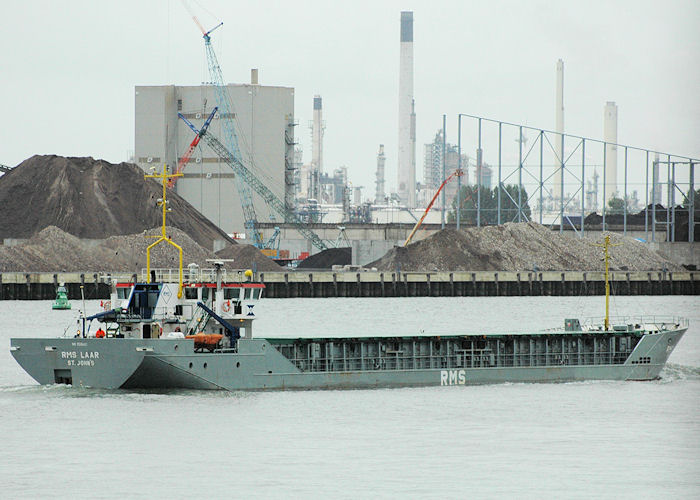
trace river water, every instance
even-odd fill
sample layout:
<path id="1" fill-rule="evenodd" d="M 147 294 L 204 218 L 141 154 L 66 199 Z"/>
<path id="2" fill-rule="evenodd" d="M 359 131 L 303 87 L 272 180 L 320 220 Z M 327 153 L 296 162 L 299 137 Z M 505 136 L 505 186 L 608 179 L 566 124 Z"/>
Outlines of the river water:
<path id="1" fill-rule="evenodd" d="M 136 392 L 81 389 L 64 386 L 38 386 L 17 365 L 8 352 L 10 336 L 58 336 L 72 323 L 75 312 L 50 310 L 50 302 L 0 302 L 0 498 L 196 498 L 209 497 L 258 498 L 488 498 L 497 497 L 540 498 L 700 498 L 700 298 L 677 295 L 673 297 L 617 297 L 612 308 L 621 314 L 668 314 L 690 317 L 691 325 L 657 382 L 586 382 L 551 384 L 513 384 L 377 390 L 244 393 L 182 391 Z M 602 297 L 486 297 L 482 298 L 292 299 L 262 301 L 257 307 L 256 336 L 288 336 L 445 333 L 537 330 L 560 325 L 565 317 L 601 316 Z M 87 302 L 88 313 L 97 312 L 99 302 Z"/>

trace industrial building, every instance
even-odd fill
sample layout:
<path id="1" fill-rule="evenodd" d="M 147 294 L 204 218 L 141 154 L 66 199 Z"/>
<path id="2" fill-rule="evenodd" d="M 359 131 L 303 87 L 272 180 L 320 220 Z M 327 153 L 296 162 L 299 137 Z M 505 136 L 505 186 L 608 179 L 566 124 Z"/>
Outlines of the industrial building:
<path id="1" fill-rule="evenodd" d="M 443 177 L 443 131 L 441 129 L 436 132 L 433 142 L 424 145 L 424 163 L 423 167 L 424 179 L 427 200 L 430 200 L 445 179 L 455 172 L 459 166 L 459 150 L 457 146 L 446 142 L 444 146 L 445 164 L 445 174 Z M 457 182 L 450 182 L 444 188 L 447 211 L 450 210 L 453 198 L 457 195 Z M 461 183 L 465 185 L 469 184 L 469 156 L 463 153 L 462 154 L 461 166 L 464 173 Z"/>
<path id="2" fill-rule="evenodd" d="M 243 163 L 279 198 L 290 208 L 294 208 L 294 166 L 295 162 L 294 137 L 294 88 L 258 85 L 256 69 L 252 71 L 250 84 L 227 84 L 227 90 L 233 104 L 235 117 L 215 115 L 208 132 L 225 142 L 221 120 L 234 119 Z M 135 91 L 135 162 L 146 171 L 165 162 L 173 172 L 194 137 L 194 133 L 178 116 L 179 111 L 197 127 L 201 126 L 217 104 L 214 87 L 210 85 L 192 86 L 136 86 Z M 176 192 L 227 233 L 245 234 L 241 204 L 231 168 L 201 142 L 183 172 L 185 176 L 177 180 L 175 187 Z M 252 195 L 259 222 L 279 221 L 280 217 L 272 213 L 256 192 Z"/>

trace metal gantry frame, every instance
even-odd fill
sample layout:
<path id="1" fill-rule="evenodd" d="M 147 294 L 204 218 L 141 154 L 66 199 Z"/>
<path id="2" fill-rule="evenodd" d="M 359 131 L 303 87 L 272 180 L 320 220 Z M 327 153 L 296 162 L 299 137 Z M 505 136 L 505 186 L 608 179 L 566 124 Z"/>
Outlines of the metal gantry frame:
<path id="1" fill-rule="evenodd" d="M 498 172 L 497 211 L 497 223 L 509 222 L 502 217 L 503 192 L 517 209 L 512 221 L 528 220 L 523 208 L 531 201 L 539 198 L 539 222 L 543 223 L 545 198 L 553 201 L 551 213 L 557 214 L 550 226 L 558 224 L 561 233 L 567 224 L 582 237 L 585 231 L 583 222 L 587 211 L 601 211 L 603 228 L 609 228 L 605 217 L 610 214 L 606 206 L 608 197 L 606 180 L 609 166 L 608 149 L 614 150 L 617 156 L 622 149 L 622 176 L 618 176 L 616 194 L 622 198 L 622 233 L 628 233 L 629 191 L 630 177 L 643 179 L 645 208 L 651 206 L 651 217 L 646 213 L 644 229 L 647 241 L 656 241 L 657 224 L 665 226 L 668 241 L 675 241 L 676 205 L 676 191 L 686 203 L 688 214 L 688 241 L 694 241 L 694 168 L 700 159 L 667 153 L 639 147 L 607 142 L 603 140 L 548 130 L 465 113 L 457 113 L 458 168 L 462 169 L 463 118 L 474 121 L 476 134 L 468 137 L 467 144 L 475 146 L 477 171 L 475 179 L 477 189 L 476 214 L 477 227 L 482 224 L 481 192 L 485 151 L 495 154 Z M 602 167 L 602 200 L 594 207 L 586 206 L 586 172 L 595 167 Z M 512 127 L 517 134 L 517 156 L 511 151 L 512 163 L 504 165 L 504 131 Z M 657 221 L 656 201 L 662 185 L 666 186 L 665 195 L 666 221 Z M 497 125 L 498 138 L 484 147 L 484 124 Z M 555 199 L 550 188 L 553 176 L 561 171 L 561 199 Z M 517 175 L 517 201 L 505 189 L 508 180 Z M 535 184 L 536 188 L 523 200 L 524 176 Z M 528 131 L 535 132 L 536 138 L 525 152 L 523 146 L 527 141 L 523 133 Z M 575 225 L 566 214 L 571 209 L 580 211 L 580 223 Z M 539 157 L 533 166 L 538 167 L 538 174 L 526 163 L 538 154 L 533 152 L 539 145 Z M 654 160 L 651 180 L 649 174 L 650 153 L 666 159 Z M 573 179 L 573 194 L 566 194 L 566 176 Z M 458 179 L 457 201 L 456 206 L 461 207 L 461 179 Z M 660 165 L 667 165 L 665 183 L 660 176 Z M 456 214 L 457 230 L 461 227 L 461 209 Z M 561 158 L 553 145 L 560 140 Z M 688 166 L 679 176 L 676 168 L 680 166 Z M 580 195 L 580 206 L 575 208 L 573 201 Z M 545 163 L 545 154 L 552 155 L 553 161 Z M 445 137 L 446 125 L 443 119 L 443 141 Z M 545 167 L 551 167 L 551 173 L 545 173 Z M 629 161 L 634 152 L 636 161 Z M 580 162 L 576 159 L 580 148 Z"/>

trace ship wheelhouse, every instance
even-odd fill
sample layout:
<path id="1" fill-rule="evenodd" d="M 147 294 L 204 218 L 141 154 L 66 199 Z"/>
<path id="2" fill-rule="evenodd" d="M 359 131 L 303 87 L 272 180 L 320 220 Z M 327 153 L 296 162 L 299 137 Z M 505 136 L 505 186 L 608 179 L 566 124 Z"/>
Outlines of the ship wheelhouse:
<path id="1" fill-rule="evenodd" d="M 96 319 L 107 324 L 107 338 L 135 338 L 168 340 L 189 337 L 199 340 L 205 339 L 207 350 L 236 348 L 237 338 L 252 338 L 252 323 L 255 318 L 254 306 L 263 296 L 264 284 L 251 281 L 221 282 L 222 273 L 217 276 L 216 281 L 194 280 L 182 284 L 181 292 L 179 283 L 163 282 L 123 282 L 113 284 L 111 300 L 103 303 L 103 311 L 86 319 L 91 320 Z"/>

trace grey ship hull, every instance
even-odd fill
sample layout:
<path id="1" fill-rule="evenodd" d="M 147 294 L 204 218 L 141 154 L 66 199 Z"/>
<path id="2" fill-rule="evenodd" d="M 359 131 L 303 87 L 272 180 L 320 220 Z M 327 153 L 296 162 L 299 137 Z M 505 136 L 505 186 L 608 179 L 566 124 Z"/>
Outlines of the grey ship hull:
<path id="1" fill-rule="evenodd" d="M 113 389 L 151 388 L 156 389 L 177 388 L 223 390 L 350 389 L 419 386 L 464 385 L 515 382 L 557 382 L 591 380 L 655 380 L 686 329 L 680 327 L 655 333 L 639 335 L 627 351 L 619 353 L 601 350 L 621 343 L 615 331 L 600 335 L 588 356 L 582 349 L 583 341 L 574 348 L 563 348 L 585 334 L 567 332 L 540 334 L 541 339 L 535 342 L 529 336 L 530 354 L 515 354 L 527 344 L 524 339 L 511 340 L 513 355 L 484 356 L 457 349 L 465 337 L 389 338 L 405 347 L 412 342 L 414 353 L 419 353 L 415 343 L 452 353 L 459 351 L 459 356 L 418 356 L 391 364 L 386 362 L 398 359 L 384 349 L 391 343 L 375 339 L 323 339 L 319 344 L 303 340 L 282 342 L 278 339 L 240 339 L 235 352 L 195 352 L 193 340 L 106 338 L 11 339 L 11 352 L 18 363 L 40 384 L 69 383 L 78 386 Z M 310 357 L 302 359 L 290 352 L 318 344 L 328 351 L 335 344 L 336 351 L 345 351 L 353 340 L 370 355 L 350 367 L 347 359 Z M 538 341 L 548 352 L 536 355 Z M 377 351 L 372 358 L 369 349 L 375 345 Z M 502 341 L 507 353 L 507 341 Z M 489 339 L 480 335 L 472 338 Z"/>

